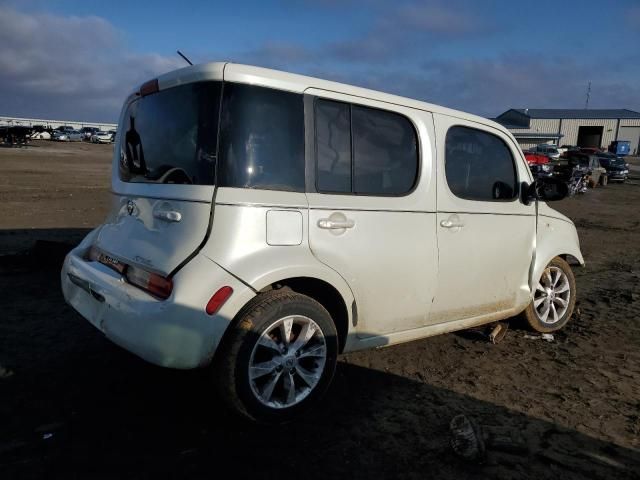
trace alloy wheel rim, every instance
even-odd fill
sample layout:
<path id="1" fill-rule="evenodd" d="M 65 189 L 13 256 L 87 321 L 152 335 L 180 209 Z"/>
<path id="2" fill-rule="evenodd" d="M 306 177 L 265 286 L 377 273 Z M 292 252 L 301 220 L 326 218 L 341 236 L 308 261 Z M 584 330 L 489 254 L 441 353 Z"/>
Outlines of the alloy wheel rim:
<path id="1" fill-rule="evenodd" d="M 568 310 L 571 297 L 571 292 L 569 280 L 566 274 L 558 267 L 551 266 L 545 269 L 535 289 L 533 304 L 536 315 L 541 322 L 548 325 L 553 325 L 560 321 Z"/>
<path id="2" fill-rule="evenodd" d="M 254 345 L 249 364 L 249 380 L 252 392 L 261 404 L 268 407 L 279 409 L 292 407 L 305 399 L 318 384 L 322 376 L 326 362 L 327 352 L 326 340 L 318 324 L 308 317 L 297 315 L 291 315 L 273 322 L 263 333 Z"/>

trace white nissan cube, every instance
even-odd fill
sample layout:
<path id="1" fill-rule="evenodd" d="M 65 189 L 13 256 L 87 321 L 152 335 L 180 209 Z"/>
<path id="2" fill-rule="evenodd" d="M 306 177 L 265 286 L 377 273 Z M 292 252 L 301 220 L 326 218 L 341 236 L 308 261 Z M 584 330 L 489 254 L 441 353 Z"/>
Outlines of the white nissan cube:
<path id="1" fill-rule="evenodd" d="M 177 70 L 145 83 L 127 98 L 120 117 L 112 168 L 112 209 L 107 219 L 66 256 L 61 275 L 64 299 L 113 342 L 154 364 L 181 369 L 208 367 L 221 395 L 233 409 L 258 422 L 288 421 L 319 399 L 329 386 L 339 353 L 391 345 L 522 315 L 534 331 L 551 332 L 563 327 L 572 316 L 577 290 L 570 264 L 584 264 L 574 223 L 544 203 L 566 196 L 566 184 L 550 179 L 534 181 L 518 144 L 505 128 L 487 119 L 406 98 L 303 76 L 231 63 L 210 63 Z"/>

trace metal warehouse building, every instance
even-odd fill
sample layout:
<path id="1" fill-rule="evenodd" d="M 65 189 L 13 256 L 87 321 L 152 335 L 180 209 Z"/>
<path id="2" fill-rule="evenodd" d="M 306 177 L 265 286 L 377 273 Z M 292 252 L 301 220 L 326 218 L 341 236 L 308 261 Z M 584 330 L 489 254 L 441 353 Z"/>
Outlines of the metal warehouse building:
<path id="1" fill-rule="evenodd" d="M 509 129 L 524 150 L 542 143 L 556 143 L 560 145 L 575 145 L 583 147 L 598 147 L 605 148 L 614 140 L 628 140 L 631 144 L 631 153 L 640 154 L 640 112 L 624 109 L 510 109 L 494 119 Z"/>

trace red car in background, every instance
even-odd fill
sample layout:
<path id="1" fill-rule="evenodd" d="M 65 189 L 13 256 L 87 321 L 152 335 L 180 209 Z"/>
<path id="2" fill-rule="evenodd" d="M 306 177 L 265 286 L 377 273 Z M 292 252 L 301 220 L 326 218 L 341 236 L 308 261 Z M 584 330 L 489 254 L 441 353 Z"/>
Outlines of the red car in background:
<path id="1" fill-rule="evenodd" d="M 549 177 L 553 175 L 553 168 L 550 164 L 550 159 L 545 155 L 529 152 L 524 152 L 525 159 L 526 159 L 530 169 L 535 178 L 542 177 Z"/>
<path id="2" fill-rule="evenodd" d="M 525 159 L 526 159 L 529 165 L 529 166 L 534 165 L 543 165 L 549 163 L 549 158 L 546 156 L 541 154 L 526 152 L 524 152 Z"/>

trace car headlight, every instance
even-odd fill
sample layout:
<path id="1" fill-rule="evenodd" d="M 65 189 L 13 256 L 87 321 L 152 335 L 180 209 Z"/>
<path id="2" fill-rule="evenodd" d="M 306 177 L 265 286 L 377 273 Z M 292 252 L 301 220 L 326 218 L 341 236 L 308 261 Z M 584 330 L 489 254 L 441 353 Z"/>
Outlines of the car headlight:
<path id="1" fill-rule="evenodd" d="M 626 174 L 630 173 L 629 172 L 628 170 L 623 170 L 619 173 Z"/>
<path id="2" fill-rule="evenodd" d="M 551 166 L 547 164 L 543 164 L 541 167 L 543 171 L 548 172 L 552 170 L 552 168 Z"/>

